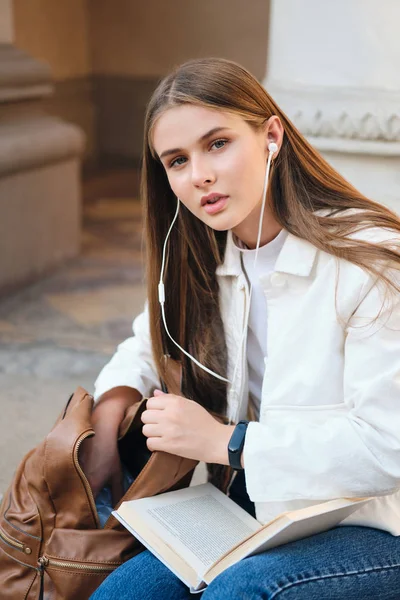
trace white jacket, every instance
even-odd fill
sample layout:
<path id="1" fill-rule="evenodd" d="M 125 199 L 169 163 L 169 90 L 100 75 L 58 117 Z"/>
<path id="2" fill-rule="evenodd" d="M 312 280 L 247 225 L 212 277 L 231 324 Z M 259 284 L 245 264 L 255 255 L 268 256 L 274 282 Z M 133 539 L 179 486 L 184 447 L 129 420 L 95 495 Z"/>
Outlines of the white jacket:
<path id="1" fill-rule="evenodd" d="M 259 422 L 251 422 L 248 428 L 244 448 L 246 486 L 251 500 L 255 502 L 257 519 L 265 523 L 281 512 L 340 497 L 379 496 L 346 520 L 346 524 L 359 524 L 385 529 L 400 536 L 400 294 L 394 294 L 389 311 L 386 304 L 376 323 L 370 323 L 382 308 L 383 299 L 381 287 L 373 286 L 373 279 L 359 267 L 319 250 L 306 241 L 288 234 L 272 274 L 261 280 L 268 305 L 267 359 L 263 383 Z M 114 356 L 101 372 L 95 384 L 95 399 L 113 387 L 123 385 L 133 387 L 146 396 L 159 384 L 152 357 L 146 307 L 133 323 L 134 336 L 120 344 Z M 228 351 L 228 379 L 232 378 L 249 296 L 248 286 L 241 264 L 240 253 L 229 232 L 224 263 L 217 268 L 222 314 Z M 241 418 L 245 417 L 247 404 L 247 363 L 244 351 L 233 387 L 237 401 L 241 400 Z M 372 229 L 362 235 L 363 239 L 388 240 L 388 231 Z"/>

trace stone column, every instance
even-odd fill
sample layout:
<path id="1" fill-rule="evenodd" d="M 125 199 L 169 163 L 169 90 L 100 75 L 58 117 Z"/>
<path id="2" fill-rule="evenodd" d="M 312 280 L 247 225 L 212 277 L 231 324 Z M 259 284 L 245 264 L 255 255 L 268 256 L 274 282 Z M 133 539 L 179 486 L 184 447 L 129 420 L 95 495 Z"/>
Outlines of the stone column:
<path id="1" fill-rule="evenodd" d="M 46 114 L 41 105 L 41 100 L 51 94 L 53 89 L 49 67 L 12 46 L 12 3 L 7 0 L 0 0 L 0 294 L 10 291 L 42 275 L 64 260 L 77 254 L 80 247 L 81 202 L 80 195 L 80 160 L 84 140 L 80 129 Z"/>
<path id="2" fill-rule="evenodd" d="M 264 86 L 300 130 L 334 167 L 364 194 L 400 212 L 400 37 L 397 32 L 400 19 L 400 1 L 392 0 L 338 0 L 329 3 L 316 0 L 271 0 L 270 36 L 267 75 Z"/>
<path id="3" fill-rule="evenodd" d="M 13 37 L 13 21 L 12 4 L 12 0 L 0 0 L 0 43 L 12 43 Z"/>

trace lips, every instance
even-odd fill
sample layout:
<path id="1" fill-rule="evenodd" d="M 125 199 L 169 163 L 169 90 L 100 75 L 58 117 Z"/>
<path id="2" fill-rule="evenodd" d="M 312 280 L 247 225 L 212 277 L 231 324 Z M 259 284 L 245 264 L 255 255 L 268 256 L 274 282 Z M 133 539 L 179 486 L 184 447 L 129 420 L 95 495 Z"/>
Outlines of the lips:
<path id="1" fill-rule="evenodd" d="M 214 215 L 220 212 L 226 207 L 229 196 L 220 196 L 214 201 L 206 202 L 203 207 L 204 211 L 208 214 L 210 215 Z"/>
<path id="2" fill-rule="evenodd" d="M 201 197 L 201 205 L 203 208 L 206 204 L 210 205 L 214 204 L 219 200 L 222 198 L 227 198 L 227 196 L 219 193 L 211 193 L 206 196 Z"/>

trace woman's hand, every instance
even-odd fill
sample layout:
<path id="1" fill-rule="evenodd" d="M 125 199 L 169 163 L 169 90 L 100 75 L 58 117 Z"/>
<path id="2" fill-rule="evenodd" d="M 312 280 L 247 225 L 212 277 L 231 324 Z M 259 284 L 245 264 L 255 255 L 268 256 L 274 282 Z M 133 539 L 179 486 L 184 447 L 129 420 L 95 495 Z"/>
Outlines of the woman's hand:
<path id="1" fill-rule="evenodd" d="M 101 397 L 92 414 L 92 424 L 96 435 L 83 441 L 79 453 L 79 460 L 95 497 L 105 485 L 110 484 L 113 499 L 115 503 L 123 496 L 122 468 L 119 456 L 117 439 L 119 427 L 125 415 L 126 409 L 132 404 L 141 400 L 141 396 L 138 391 L 124 386 L 120 386 L 112 389 Z"/>
<path id="2" fill-rule="evenodd" d="M 143 434 L 148 438 L 147 445 L 150 451 L 162 451 L 180 456 L 210 463 L 229 464 L 227 447 L 234 427 L 222 424 L 209 414 L 207 410 L 196 402 L 173 394 L 166 394 L 159 390 L 155 390 L 153 397 L 148 399 L 146 408 L 141 417 L 143 424 Z"/>
<path id="3" fill-rule="evenodd" d="M 83 470 L 87 478 L 95 498 L 105 485 L 110 485 L 112 494 L 113 502 L 117 502 L 123 495 L 122 476 L 122 468 L 117 445 L 115 432 L 109 429 L 105 429 L 101 428 L 97 428 L 95 437 L 88 438 L 82 443 L 79 453 L 79 459 Z"/>

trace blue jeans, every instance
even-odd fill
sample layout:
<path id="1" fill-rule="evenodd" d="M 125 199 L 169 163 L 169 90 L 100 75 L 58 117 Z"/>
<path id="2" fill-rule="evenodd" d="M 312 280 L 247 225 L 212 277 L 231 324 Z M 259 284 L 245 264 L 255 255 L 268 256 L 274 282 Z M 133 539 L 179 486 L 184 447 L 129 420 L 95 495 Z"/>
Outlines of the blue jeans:
<path id="1" fill-rule="evenodd" d="M 346 526 L 333 529 L 268 551 L 245 559 L 231 567 L 217 577 L 199 597 L 203 600 L 400 600 L 400 538 L 376 529 L 364 527 Z M 175 575 L 148 551 L 144 551 L 120 567 L 108 577 L 92 596 L 90 600 L 180 600 L 196 598 Z"/>

